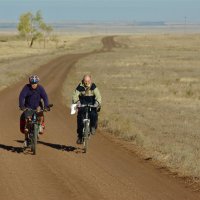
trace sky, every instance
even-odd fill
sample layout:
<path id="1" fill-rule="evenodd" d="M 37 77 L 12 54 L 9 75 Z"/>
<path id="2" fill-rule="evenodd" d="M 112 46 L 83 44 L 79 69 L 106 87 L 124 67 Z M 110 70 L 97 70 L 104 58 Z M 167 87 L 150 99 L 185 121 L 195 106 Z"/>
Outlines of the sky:
<path id="1" fill-rule="evenodd" d="M 183 22 L 186 20 L 189 22 L 200 22 L 200 0 L 0 0 L 0 22 L 4 21 L 8 21 L 17 22 L 21 14 L 30 11 L 34 13 L 38 10 L 41 10 L 44 18 L 48 22 L 71 21 L 98 21 L 102 22 L 111 21 L 118 22 L 125 21 L 129 22 L 154 21 L 177 22 Z"/>

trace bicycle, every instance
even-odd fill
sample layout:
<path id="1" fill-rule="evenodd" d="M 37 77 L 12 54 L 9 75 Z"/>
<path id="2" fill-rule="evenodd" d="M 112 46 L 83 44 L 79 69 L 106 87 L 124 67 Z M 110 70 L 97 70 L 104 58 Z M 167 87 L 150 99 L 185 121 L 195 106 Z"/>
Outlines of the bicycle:
<path id="1" fill-rule="evenodd" d="M 47 112 L 48 111 L 47 110 L 43 109 L 39 110 L 41 111 L 31 109 L 29 108 L 25 109 L 28 110 L 33 113 L 32 114 L 31 118 L 28 118 L 27 125 L 26 125 L 28 129 L 28 138 L 30 142 L 28 146 L 23 149 L 25 149 L 30 148 L 32 153 L 34 154 L 32 155 L 36 155 L 36 148 L 38 137 L 40 125 L 39 118 L 40 118 L 39 114 L 43 112 Z M 48 109 L 49 109 L 48 112 L 52 106 L 53 108 L 53 104 L 49 104 Z"/>
<path id="2" fill-rule="evenodd" d="M 86 104 L 82 104 L 82 105 L 77 106 L 77 108 L 83 108 L 84 110 L 83 126 L 82 139 L 83 149 L 85 154 L 88 150 L 88 146 L 89 140 L 91 134 L 90 119 L 89 112 L 90 112 L 92 108 L 97 108 L 97 106 L 95 105 Z"/>

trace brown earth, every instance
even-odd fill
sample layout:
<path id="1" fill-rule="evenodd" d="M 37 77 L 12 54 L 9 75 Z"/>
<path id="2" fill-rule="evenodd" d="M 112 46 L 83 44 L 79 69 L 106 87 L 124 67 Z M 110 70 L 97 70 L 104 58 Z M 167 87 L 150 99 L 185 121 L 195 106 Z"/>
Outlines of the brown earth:
<path id="1" fill-rule="evenodd" d="M 116 44 L 112 37 L 107 37 L 102 40 L 104 46 L 102 50 L 84 54 L 74 54 L 62 56 L 41 67 L 36 73 L 41 77 L 41 82 L 47 90 L 50 100 L 54 105 L 52 112 L 46 113 L 46 134 L 41 136 L 38 144 L 37 155 L 34 156 L 28 153 L 21 152 L 23 136 L 19 133 L 19 122 L 18 97 L 20 90 L 27 80 L 23 80 L 19 83 L 1 92 L 0 97 L 1 101 L 0 108 L 1 117 L 0 134 L 0 199 L 5 200 L 15 199 L 16 200 L 46 200 L 87 199 L 132 200 L 139 200 L 143 199 L 147 200 L 195 200 L 200 199 L 200 194 L 192 191 L 186 185 L 174 178 L 160 172 L 147 162 L 137 158 L 135 154 L 128 151 L 118 144 L 113 142 L 99 132 L 90 140 L 89 151 L 87 154 L 83 154 L 80 147 L 75 144 L 76 136 L 76 116 L 69 116 L 69 111 L 64 105 L 61 93 L 63 83 L 66 78 L 71 67 L 81 58 L 103 51 L 110 51 L 114 47 L 120 47 L 120 44 Z"/>

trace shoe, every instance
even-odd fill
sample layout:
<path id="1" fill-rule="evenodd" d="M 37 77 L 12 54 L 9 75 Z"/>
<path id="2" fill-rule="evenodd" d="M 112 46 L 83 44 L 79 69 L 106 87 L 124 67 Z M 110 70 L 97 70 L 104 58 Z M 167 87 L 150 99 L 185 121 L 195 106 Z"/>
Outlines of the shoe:
<path id="1" fill-rule="evenodd" d="M 96 128 L 95 127 L 91 127 L 91 134 L 94 135 L 96 131 Z"/>
<path id="2" fill-rule="evenodd" d="M 78 137 L 76 143 L 79 144 L 83 144 L 82 139 L 83 138 Z"/>
<path id="3" fill-rule="evenodd" d="M 30 142 L 28 138 L 26 139 L 25 140 L 23 144 L 26 149 L 30 144 Z"/>
<path id="4" fill-rule="evenodd" d="M 24 149 L 25 148 L 28 147 L 26 139 L 23 144 Z"/>
<path id="5" fill-rule="evenodd" d="M 39 134 L 43 134 L 44 129 L 43 125 L 39 125 Z"/>

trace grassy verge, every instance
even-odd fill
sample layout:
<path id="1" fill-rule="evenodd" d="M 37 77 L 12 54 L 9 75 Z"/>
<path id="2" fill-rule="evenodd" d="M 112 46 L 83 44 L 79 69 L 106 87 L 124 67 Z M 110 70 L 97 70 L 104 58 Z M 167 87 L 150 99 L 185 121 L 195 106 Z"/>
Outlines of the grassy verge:
<path id="1" fill-rule="evenodd" d="M 111 52 L 93 55 L 81 60 L 71 72 L 70 79 L 66 80 L 64 88 L 66 96 L 68 107 L 70 104 L 71 98 L 69 91 L 73 91 L 77 84 L 85 73 L 91 73 L 101 92 L 103 97 L 103 107 L 100 116 L 100 124 L 101 128 L 125 140 L 130 141 L 145 150 L 146 155 L 160 162 L 172 170 L 177 172 L 182 176 L 200 177 L 200 150 L 199 146 L 200 138 L 199 130 L 200 118 L 199 112 L 200 104 L 200 36 L 197 34 L 185 35 L 176 34 L 163 35 L 159 34 L 151 35 L 144 35 L 126 36 L 120 36 L 115 38 L 115 40 L 128 46 L 128 48 L 116 48 Z"/>

